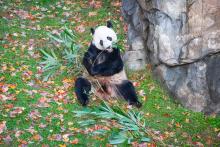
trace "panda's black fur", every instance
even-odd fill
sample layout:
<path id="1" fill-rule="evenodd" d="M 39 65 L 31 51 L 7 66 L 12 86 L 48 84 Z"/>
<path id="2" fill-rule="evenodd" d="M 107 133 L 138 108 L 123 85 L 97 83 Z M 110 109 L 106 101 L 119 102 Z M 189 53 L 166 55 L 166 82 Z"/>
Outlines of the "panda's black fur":
<path id="1" fill-rule="evenodd" d="M 121 58 L 119 49 L 114 47 L 112 52 L 105 51 L 102 51 L 98 49 L 91 43 L 91 44 L 88 50 L 85 54 L 83 60 L 83 64 L 86 68 L 90 75 L 94 76 L 95 75 L 107 76 L 111 76 L 123 70 L 123 62 Z M 102 63 L 98 64 L 99 60 L 99 58 L 103 58 L 101 59 L 104 60 Z M 97 57 L 98 55 L 102 55 L 98 58 Z M 92 66 L 93 63 L 93 68 Z"/>
<path id="2" fill-rule="evenodd" d="M 122 59 L 120 54 L 120 50 L 117 48 L 112 48 L 112 49 L 111 53 L 106 50 L 99 50 L 95 45 L 91 43 L 89 47 L 87 52 L 84 54 L 83 63 L 88 73 L 88 75 L 86 76 L 77 78 L 75 84 L 75 91 L 77 98 L 82 105 L 85 106 L 88 104 L 89 100 L 89 94 L 95 80 L 98 81 L 101 86 L 102 91 L 101 93 L 101 97 L 109 97 L 113 96 L 118 97 L 122 97 L 129 102 L 130 105 L 133 105 L 137 107 L 141 107 L 141 103 L 138 100 L 137 93 L 136 95 L 135 89 L 132 83 L 128 80 L 124 71 L 124 67 Z M 100 92 L 100 91 L 96 86 L 97 91 L 95 92 Z M 91 30 L 93 34 L 95 30 Z"/>

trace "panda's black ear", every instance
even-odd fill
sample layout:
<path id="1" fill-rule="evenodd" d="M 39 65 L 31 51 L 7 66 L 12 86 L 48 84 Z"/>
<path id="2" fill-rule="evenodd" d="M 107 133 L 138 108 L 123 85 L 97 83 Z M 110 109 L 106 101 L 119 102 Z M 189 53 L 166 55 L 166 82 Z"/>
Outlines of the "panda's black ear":
<path id="1" fill-rule="evenodd" d="M 112 22 L 111 21 L 107 21 L 107 27 L 109 28 L 113 28 Z"/>
<path id="2" fill-rule="evenodd" d="M 92 34 L 93 36 L 95 32 L 95 29 L 93 28 L 90 29 Z"/>

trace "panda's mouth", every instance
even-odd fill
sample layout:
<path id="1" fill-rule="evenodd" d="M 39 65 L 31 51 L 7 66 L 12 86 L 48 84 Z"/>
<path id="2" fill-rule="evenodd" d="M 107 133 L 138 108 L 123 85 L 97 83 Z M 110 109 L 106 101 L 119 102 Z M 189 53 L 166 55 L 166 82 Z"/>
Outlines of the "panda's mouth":
<path id="1" fill-rule="evenodd" d="M 109 46 L 106 48 L 107 50 L 111 49 L 111 46 Z"/>
<path id="2" fill-rule="evenodd" d="M 113 50 L 114 49 L 110 46 L 105 49 L 109 52 L 112 52 Z"/>

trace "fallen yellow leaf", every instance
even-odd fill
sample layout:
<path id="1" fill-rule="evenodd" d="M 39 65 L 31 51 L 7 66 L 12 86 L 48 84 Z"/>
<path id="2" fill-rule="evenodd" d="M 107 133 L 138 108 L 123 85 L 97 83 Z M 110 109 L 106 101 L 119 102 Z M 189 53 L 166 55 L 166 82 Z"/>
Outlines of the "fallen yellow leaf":
<path id="1" fill-rule="evenodd" d="M 186 123 L 189 123 L 189 119 L 187 117 L 185 120 Z"/>

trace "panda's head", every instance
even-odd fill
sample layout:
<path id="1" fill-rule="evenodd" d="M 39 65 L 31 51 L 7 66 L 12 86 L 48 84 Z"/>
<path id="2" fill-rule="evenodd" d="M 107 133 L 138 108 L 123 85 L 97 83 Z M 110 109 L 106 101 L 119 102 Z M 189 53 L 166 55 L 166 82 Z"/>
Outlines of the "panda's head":
<path id="1" fill-rule="evenodd" d="M 112 23 L 109 21 L 108 21 L 106 26 L 100 26 L 95 29 L 93 28 L 91 28 L 91 32 L 93 36 L 92 44 L 96 46 L 99 50 L 107 50 L 109 52 L 113 51 L 112 50 L 113 44 L 116 43 L 117 39 L 116 33 L 115 32 L 112 28 Z"/>

